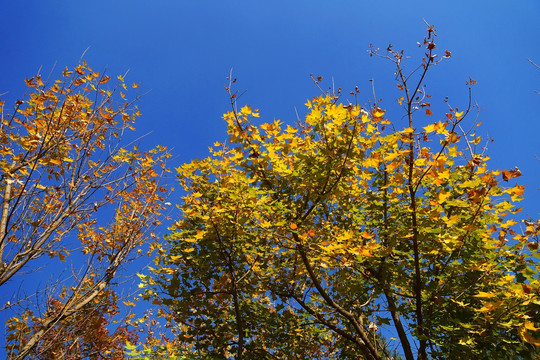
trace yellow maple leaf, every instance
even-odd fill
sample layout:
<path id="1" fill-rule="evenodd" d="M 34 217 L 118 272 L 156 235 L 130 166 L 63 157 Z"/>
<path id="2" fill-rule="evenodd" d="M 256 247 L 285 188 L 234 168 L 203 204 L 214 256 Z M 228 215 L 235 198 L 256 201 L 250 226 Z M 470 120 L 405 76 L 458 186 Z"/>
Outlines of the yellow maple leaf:
<path id="1" fill-rule="evenodd" d="M 491 293 L 480 291 L 479 290 L 478 294 L 474 295 L 474 297 L 491 298 L 497 295 L 495 293 Z"/>
<path id="2" fill-rule="evenodd" d="M 476 137 L 470 142 L 473 143 L 475 145 L 476 145 L 483 139 L 479 136 L 477 137 Z"/>
<path id="3" fill-rule="evenodd" d="M 384 116 L 385 112 L 386 111 L 379 108 L 375 108 L 377 109 L 374 109 L 373 114 L 374 118 L 382 118 Z"/>
<path id="4" fill-rule="evenodd" d="M 371 251 L 365 248 L 362 248 L 361 250 L 361 254 L 364 256 L 368 257 L 372 257 L 374 256 L 371 252 Z"/>
<path id="5" fill-rule="evenodd" d="M 452 132 L 447 135 L 446 140 L 450 143 L 455 143 L 459 141 L 460 137 L 454 132 Z"/>
<path id="6" fill-rule="evenodd" d="M 252 110 L 250 106 L 247 105 L 241 108 L 241 112 L 246 115 L 250 115 L 252 112 Z"/>
<path id="7" fill-rule="evenodd" d="M 535 331 L 540 329 L 535 327 L 533 322 L 527 320 L 519 329 L 519 333 L 522 339 L 526 342 L 536 346 L 540 346 L 540 339 L 538 339 L 532 336 L 527 330 Z"/>
<path id="8" fill-rule="evenodd" d="M 403 131 L 403 133 L 409 134 L 414 133 L 414 129 L 410 127 L 406 128 Z"/>
<path id="9" fill-rule="evenodd" d="M 453 146 L 448 148 L 448 156 L 453 157 L 455 157 L 461 154 L 461 152 L 457 151 L 457 146 Z"/>
<path id="10" fill-rule="evenodd" d="M 394 152 L 396 153 L 392 153 L 384 157 L 384 160 L 387 161 L 391 161 L 395 159 L 400 156 L 400 152 Z"/>
<path id="11" fill-rule="evenodd" d="M 431 124 L 425 127 L 422 128 L 425 130 L 426 134 L 430 133 L 436 130 L 437 129 L 437 125 L 435 124 Z"/>

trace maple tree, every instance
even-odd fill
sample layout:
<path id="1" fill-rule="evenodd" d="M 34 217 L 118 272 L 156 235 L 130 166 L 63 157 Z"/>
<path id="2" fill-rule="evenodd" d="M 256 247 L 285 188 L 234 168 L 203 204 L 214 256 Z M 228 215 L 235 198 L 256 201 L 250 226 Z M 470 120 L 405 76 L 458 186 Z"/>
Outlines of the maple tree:
<path id="1" fill-rule="evenodd" d="M 538 238 L 540 222 L 514 220 L 525 186 L 510 183 L 521 174 L 518 170 L 490 170 L 476 122 L 464 124 L 473 107 L 470 102 L 461 110 L 448 104 L 449 111 L 436 119 L 424 84 L 429 69 L 451 55 L 448 51 L 437 57 L 434 28 L 430 26 L 423 43 L 425 54 L 419 67 L 410 73 L 404 72 L 404 51 L 371 49 L 371 54 L 391 60 L 395 66 L 400 107 L 406 116 L 391 122 L 379 102 L 368 107 L 340 102 L 341 91 L 333 92 L 308 100 L 305 118 L 287 126 L 279 120 L 258 125 L 259 111 L 248 106 L 237 107 L 237 93 L 228 87 L 233 109 L 223 116 L 228 125 L 228 141 L 215 143 L 208 157 L 190 162 L 178 168 L 178 179 L 186 193 L 181 204 L 182 215 L 175 223 L 164 247 L 160 249 L 151 275 L 140 275 L 145 289 L 144 297 L 162 305 L 160 312 L 175 337 L 175 347 L 183 358 L 288 359 L 338 358 L 343 359 L 528 358 L 540 355 L 540 292 Z"/>
<path id="2" fill-rule="evenodd" d="M 159 224 L 167 190 L 160 181 L 166 171 L 165 162 L 169 156 L 164 146 L 142 152 L 135 143 L 123 145 L 126 131 L 133 130 L 133 124 L 140 113 L 135 104 L 138 96 L 131 100 L 127 98 L 128 87 L 123 76 L 119 76 L 114 86 L 110 87 L 110 76 L 94 71 L 84 61 L 70 71 L 66 68 L 59 79 L 50 83 L 38 75 L 26 80 L 28 91 L 23 100 L 17 100 L 11 113 L 0 102 L 0 191 L 2 198 L 0 209 L 0 287 L 4 288 L 11 281 L 22 281 L 42 266 L 58 279 L 37 292 L 10 298 L 1 310 L 14 314 L 6 323 L 6 348 L 9 359 L 82 359 L 123 359 L 125 342 L 137 340 L 134 331 L 125 324 L 112 328 L 113 319 L 118 313 L 118 296 L 114 287 L 119 270 L 133 259 L 147 239 L 157 238 L 152 231 Z"/>

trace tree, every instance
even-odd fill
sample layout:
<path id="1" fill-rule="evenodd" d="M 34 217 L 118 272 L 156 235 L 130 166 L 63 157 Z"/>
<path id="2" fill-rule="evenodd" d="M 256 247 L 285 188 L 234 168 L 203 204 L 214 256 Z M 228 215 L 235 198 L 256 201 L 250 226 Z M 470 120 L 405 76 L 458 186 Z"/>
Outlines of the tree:
<path id="1" fill-rule="evenodd" d="M 0 103 L 2 116 L 0 126 L 0 191 L 2 195 L 0 214 L 0 287 L 16 279 L 20 281 L 43 266 L 59 279 L 40 291 L 9 299 L 2 310 L 17 313 L 7 321 L 7 351 L 10 359 L 36 358 L 41 359 L 123 358 L 125 341 L 136 339 L 135 334 L 123 324 L 113 331 L 107 323 L 118 313 L 115 286 L 118 271 L 131 260 L 145 242 L 154 236 L 152 229 L 159 224 L 166 190 L 159 182 L 165 171 L 166 149 L 161 146 L 144 153 L 132 144 L 131 149 L 124 147 L 122 139 L 140 114 L 132 99 L 128 101 L 125 93 L 128 89 L 121 75 L 113 88 L 108 89 L 109 76 L 93 71 L 83 62 L 70 71 L 66 67 L 60 79 L 48 84 L 38 75 L 26 80 L 28 91 L 25 99 L 17 100 L 12 114 L 4 114 L 4 102 Z"/>
<path id="2" fill-rule="evenodd" d="M 228 87 L 233 109 L 223 116 L 228 125 L 228 141 L 215 143 L 208 158 L 194 160 L 177 169 L 179 181 L 186 193 L 181 204 L 182 215 L 173 225 L 167 247 L 159 252 L 152 275 L 142 277 L 146 291 L 145 296 L 162 305 L 162 312 L 176 337 L 183 356 L 194 359 L 336 359 L 471 359 L 532 358 L 539 355 L 540 293 L 538 238 L 540 223 L 529 220 L 522 221 L 522 232 L 513 216 L 521 210 L 514 204 L 522 199 L 524 186 L 509 183 L 522 174 L 517 170 L 489 170 L 476 123 L 469 123 L 470 130 L 465 130 L 465 120 L 472 111 L 469 80 L 469 103 L 463 110 L 449 105 L 449 111 L 433 121 L 429 97 L 423 84 L 430 68 L 452 55 L 447 51 L 437 58 L 434 27 L 430 26 L 423 44 L 426 52 L 419 67 L 411 73 L 404 73 L 404 52 L 389 48 L 382 55 L 376 48 L 370 53 L 393 61 L 404 119 L 390 121 L 378 102 L 368 108 L 340 102 L 340 91 L 309 99 L 305 119 L 286 125 L 277 120 L 256 126 L 259 111 L 247 106 L 237 107 L 238 94 Z"/>

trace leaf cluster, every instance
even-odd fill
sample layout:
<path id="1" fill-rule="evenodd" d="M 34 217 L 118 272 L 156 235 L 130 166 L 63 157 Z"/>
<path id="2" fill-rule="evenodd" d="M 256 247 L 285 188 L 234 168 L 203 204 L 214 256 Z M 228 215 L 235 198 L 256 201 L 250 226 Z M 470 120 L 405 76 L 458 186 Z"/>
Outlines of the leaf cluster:
<path id="1" fill-rule="evenodd" d="M 448 358 L 506 358 L 510 355 L 525 358 L 538 354 L 539 267 L 537 246 L 538 222 L 524 222 L 525 230 L 520 231 L 514 218 L 525 187 L 520 185 L 506 186 L 505 182 L 519 176 L 518 171 L 490 171 L 476 131 L 462 131 L 463 121 L 470 111 L 450 107 L 441 120 L 425 122 L 431 111 L 419 116 L 418 110 L 430 108 L 423 84 L 428 68 L 437 63 L 434 28 L 430 27 L 425 42 L 426 54 L 418 70 L 418 78 L 403 73 L 403 53 L 388 49 L 386 57 L 396 64 L 398 87 L 404 94 L 398 101 L 404 109 L 406 122 L 389 120 L 379 105 L 368 108 L 342 103 L 336 94 L 326 94 L 307 101 L 307 116 L 292 126 L 277 120 L 256 125 L 259 111 L 247 106 L 236 108 L 237 96 L 229 90 L 233 109 L 223 116 L 228 126 L 228 141 L 214 144 L 207 158 L 195 160 L 177 169 L 179 181 L 186 193 L 181 202 L 182 213 L 167 239 L 167 247 L 158 254 L 152 276 L 142 277 L 146 297 L 163 306 L 162 314 L 188 358 L 280 359 L 285 358 L 389 359 L 398 354 L 407 359 Z"/>
<path id="2" fill-rule="evenodd" d="M 117 296 L 112 287 L 117 272 L 145 242 L 155 236 L 151 230 L 160 223 L 164 198 L 168 190 L 159 183 L 166 170 L 165 162 L 169 155 L 162 146 L 143 153 L 136 145 L 122 143 L 125 132 L 134 129 L 133 124 L 140 114 L 133 101 L 126 98 L 127 88 L 122 75 L 111 89 L 107 84 L 112 78 L 94 71 L 82 62 L 71 71 L 64 69 L 61 78 L 51 84 L 38 75 L 26 80 L 28 91 L 24 98 L 17 101 L 11 113 L 0 103 L 0 190 L 2 197 L 0 212 L 0 286 L 5 285 L 24 271 L 35 272 L 38 259 L 46 257 L 58 281 L 27 297 L 11 298 L 1 310 L 17 313 L 8 322 L 7 350 L 11 359 L 55 357 L 70 358 L 70 350 L 81 349 L 76 357 L 97 352 L 101 358 L 107 354 L 114 358 L 123 358 L 121 342 L 132 338 L 132 333 L 121 326 L 111 334 L 106 324 L 116 313 Z"/>

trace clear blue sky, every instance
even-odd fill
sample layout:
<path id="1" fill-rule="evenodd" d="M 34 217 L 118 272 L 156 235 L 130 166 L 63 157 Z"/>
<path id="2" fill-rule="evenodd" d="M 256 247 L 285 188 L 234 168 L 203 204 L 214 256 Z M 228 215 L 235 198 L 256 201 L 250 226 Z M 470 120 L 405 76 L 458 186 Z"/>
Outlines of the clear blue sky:
<path id="1" fill-rule="evenodd" d="M 517 182 L 527 185 L 523 212 L 537 218 L 540 199 L 540 162 L 535 156 L 540 157 L 540 95 L 533 92 L 540 89 L 540 71 L 527 62 L 527 57 L 540 64 L 540 2 L 536 0 L 520 1 L 354 1 L 288 0 L 188 1 L 96 0 L 89 2 L 58 0 L 27 0 L 0 2 L 0 95 L 9 103 L 24 93 L 24 78 L 34 75 L 40 67 L 45 75 L 57 62 L 57 69 L 74 66 L 87 48 L 85 59 L 92 68 L 116 75 L 129 69 L 128 82 L 139 82 L 143 91 L 152 90 L 139 104 L 143 114 L 137 129 L 139 135 L 153 131 L 144 141 L 149 146 L 160 143 L 170 148 L 175 156 L 172 166 L 206 155 L 208 146 L 226 136 L 221 114 L 229 109 L 227 96 L 223 88 L 231 67 L 238 80 L 238 90 L 248 90 L 241 100 L 261 109 L 262 120 L 281 119 L 286 122 L 295 120 L 295 105 L 301 112 L 306 99 L 318 94 L 310 79 L 311 73 L 332 79 L 347 92 L 358 85 L 361 91 L 359 101 L 366 104 L 372 97 L 370 79 L 374 79 L 377 95 L 391 114 L 399 114 L 392 65 L 380 59 L 370 58 L 366 51 L 370 43 L 385 49 L 389 42 L 413 55 L 420 55 L 415 44 L 425 35 L 424 19 L 438 28 L 438 48 L 452 51 L 452 59 L 433 69 L 427 81 L 432 97 L 433 121 L 444 116 L 444 97 L 448 95 L 453 106 L 465 107 L 467 99 L 466 80 L 470 77 L 478 81 L 472 96 L 484 110 L 480 114 L 482 132 L 496 139 L 489 149 L 492 168 L 508 169 L 518 166 L 524 175 Z"/>

